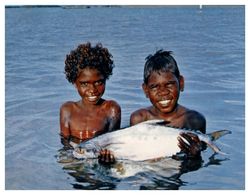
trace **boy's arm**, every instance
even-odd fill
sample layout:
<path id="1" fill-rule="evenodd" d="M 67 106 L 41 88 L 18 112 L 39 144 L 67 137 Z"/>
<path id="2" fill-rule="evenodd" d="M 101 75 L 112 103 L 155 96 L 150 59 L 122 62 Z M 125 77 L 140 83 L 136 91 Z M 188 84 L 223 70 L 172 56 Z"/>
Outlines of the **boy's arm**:
<path id="1" fill-rule="evenodd" d="M 200 141 L 198 137 L 191 133 L 182 133 L 181 136 L 188 141 L 189 145 L 186 143 L 180 138 L 179 139 L 179 146 L 181 149 L 181 151 L 188 155 L 186 156 L 189 158 L 198 159 L 201 155 L 201 151 L 206 149 L 206 144 Z M 185 127 L 192 130 L 198 130 L 202 132 L 202 133 L 206 133 L 206 121 L 205 117 L 201 114 L 195 111 L 189 111 L 187 117 Z"/>
<path id="2" fill-rule="evenodd" d="M 69 122 L 70 116 L 70 112 L 67 105 L 65 104 L 61 106 L 60 111 L 60 132 L 61 136 L 62 136 L 67 139 L 67 137 L 68 139 L 70 135 Z"/>
<path id="3" fill-rule="evenodd" d="M 113 131 L 119 129 L 120 129 L 121 119 L 121 109 L 119 105 L 114 101 L 109 101 L 109 107 L 110 105 L 109 114 L 109 123 L 108 132 Z M 101 150 L 99 155 L 98 158 L 98 162 L 101 164 L 106 165 L 110 165 L 115 163 L 115 159 L 114 155 L 111 151 L 104 149 L 105 150 Z"/>
<path id="4" fill-rule="evenodd" d="M 109 125 L 108 130 L 109 132 L 112 131 L 119 129 L 120 129 L 121 119 L 121 110 L 120 106 L 116 103 L 117 102 L 111 101 L 111 105 L 109 117 Z"/>
<path id="5" fill-rule="evenodd" d="M 198 112 L 192 110 L 187 113 L 187 117 L 185 121 L 185 127 L 192 130 L 198 130 L 205 134 L 206 132 L 206 120 L 204 116 Z"/>

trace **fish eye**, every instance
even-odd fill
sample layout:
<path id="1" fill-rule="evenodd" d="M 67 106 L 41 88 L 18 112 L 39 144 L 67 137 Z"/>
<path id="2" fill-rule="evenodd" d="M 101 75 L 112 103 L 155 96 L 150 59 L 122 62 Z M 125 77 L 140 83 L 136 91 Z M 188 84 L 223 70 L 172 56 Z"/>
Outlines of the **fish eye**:
<path id="1" fill-rule="evenodd" d="M 88 148 L 86 150 L 87 154 L 88 153 L 92 152 L 92 149 Z"/>

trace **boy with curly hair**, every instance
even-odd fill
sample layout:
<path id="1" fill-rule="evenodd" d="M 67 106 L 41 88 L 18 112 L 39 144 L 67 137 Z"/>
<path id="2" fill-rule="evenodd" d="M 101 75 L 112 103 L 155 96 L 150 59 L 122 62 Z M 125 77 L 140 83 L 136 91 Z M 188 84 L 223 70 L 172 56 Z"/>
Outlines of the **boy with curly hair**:
<path id="1" fill-rule="evenodd" d="M 112 57 L 107 48 L 105 48 L 99 43 L 93 48 L 89 42 L 88 43 L 79 45 L 76 49 L 71 51 L 66 57 L 65 62 L 65 74 L 68 81 L 74 85 L 81 98 L 80 100 L 75 102 L 69 101 L 63 104 L 60 109 L 60 126 L 62 139 L 62 143 L 65 145 L 79 143 L 104 133 L 115 130 L 120 128 L 121 118 L 121 109 L 118 103 L 113 100 L 106 100 L 102 98 L 105 90 L 106 81 L 112 73 L 114 67 Z M 114 157 L 110 152 L 105 150 L 101 154 L 99 160 L 104 162 L 114 161 Z"/>

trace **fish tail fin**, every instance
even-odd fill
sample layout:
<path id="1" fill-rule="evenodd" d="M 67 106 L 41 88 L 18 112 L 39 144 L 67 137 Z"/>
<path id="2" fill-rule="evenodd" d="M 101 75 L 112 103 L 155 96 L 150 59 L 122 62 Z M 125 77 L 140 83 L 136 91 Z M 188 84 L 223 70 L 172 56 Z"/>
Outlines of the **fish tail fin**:
<path id="1" fill-rule="evenodd" d="M 223 155 L 227 155 L 228 154 L 223 152 L 217 147 L 219 146 L 215 145 L 211 140 L 210 142 L 206 142 L 209 147 L 216 153 Z"/>
<path id="2" fill-rule="evenodd" d="M 225 135 L 233 133 L 231 131 L 227 130 L 220 130 L 218 131 L 217 131 L 207 134 L 210 138 L 212 142 L 213 141 L 214 141 Z"/>
<path id="3" fill-rule="evenodd" d="M 224 155 L 227 155 L 227 153 L 222 152 L 217 146 L 214 142 L 216 140 L 225 135 L 233 133 L 231 131 L 227 130 L 220 130 L 218 131 L 217 131 L 207 134 L 209 138 L 209 140 L 205 140 L 207 145 L 216 153 Z"/>

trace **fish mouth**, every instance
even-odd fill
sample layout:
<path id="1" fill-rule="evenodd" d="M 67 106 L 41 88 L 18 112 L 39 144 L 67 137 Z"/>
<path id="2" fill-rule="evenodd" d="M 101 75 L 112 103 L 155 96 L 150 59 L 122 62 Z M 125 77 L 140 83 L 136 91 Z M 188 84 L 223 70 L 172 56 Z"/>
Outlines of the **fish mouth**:
<path id="1" fill-rule="evenodd" d="M 74 157 L 78 159 L 84 159 L 85 157 L 85 153 L 84 155 L 85 151 L 85 150 L 79 147 L 75 149 L 74 148 L 73 155 Z"/>
<path id="2" fill-rule="evenodd" d="M 85 150 L 80 147 L 79 147 L 75 149 L 75 153 L 76 152 L 80 154 L 84 154 L 85 152 Z"/>
<path id="3" fill-rule="evenodd" d="M 172 100 L 162 100 L 158 102 L 162 107 L 165 107 L 169 105 Z"/>

